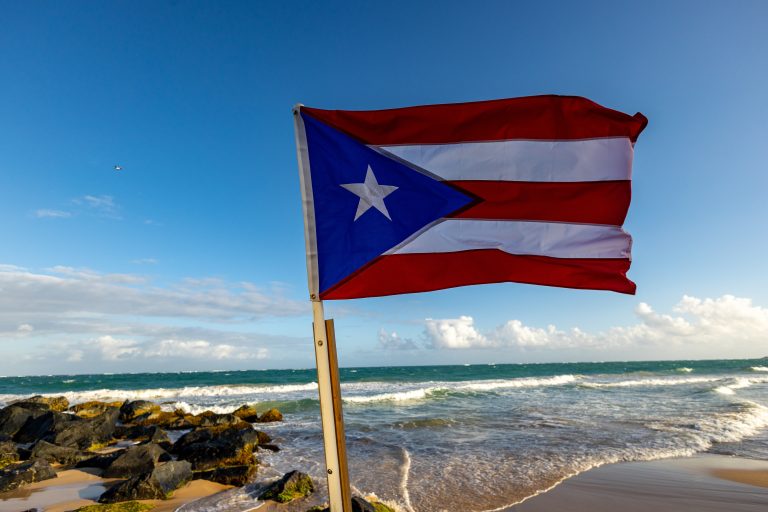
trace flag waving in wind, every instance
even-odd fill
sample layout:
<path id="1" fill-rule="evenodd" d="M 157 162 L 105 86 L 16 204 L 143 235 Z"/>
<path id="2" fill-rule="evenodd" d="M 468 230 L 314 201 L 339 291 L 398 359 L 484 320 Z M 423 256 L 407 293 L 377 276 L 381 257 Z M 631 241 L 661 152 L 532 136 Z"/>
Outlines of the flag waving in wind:
<path id="1" fill-rule="evenodd" d="M 512 282 L 635 293 L 635 285 L 626 276 L 631 260 L 631 237 L 621 228 L 630 203 L 633 146 L 648 120 L 640 113 L 631 116 L 601 106 L 584 98 L 551 95 L 458 104 L 434 105 L 375 111 L 324 110 L 299 106 L 295 110 L 306 234 L 309 286 L 313 299 L 346 299 L 426 291 L 483 283 Z"/>

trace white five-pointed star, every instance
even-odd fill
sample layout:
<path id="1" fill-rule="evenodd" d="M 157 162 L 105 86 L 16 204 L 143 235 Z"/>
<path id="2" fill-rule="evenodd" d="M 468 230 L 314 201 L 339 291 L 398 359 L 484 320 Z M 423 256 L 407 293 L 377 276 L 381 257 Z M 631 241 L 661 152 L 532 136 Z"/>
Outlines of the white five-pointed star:
<path id="1" fill-rule="evenodd" d="M 391 221 L 391 218 L 384 202 L 384 198 L 396 190 L 399 187 L 388 185 L 382 185 L 378 184 L 377 180 L 369 164 L 365 178 L 364 183 L 342 184 L 340 186 L 356 195 L 360 198 L 354 220 L 355 221 L 363 214 L 372 207 L 376 209 L 384 215 Z"/>

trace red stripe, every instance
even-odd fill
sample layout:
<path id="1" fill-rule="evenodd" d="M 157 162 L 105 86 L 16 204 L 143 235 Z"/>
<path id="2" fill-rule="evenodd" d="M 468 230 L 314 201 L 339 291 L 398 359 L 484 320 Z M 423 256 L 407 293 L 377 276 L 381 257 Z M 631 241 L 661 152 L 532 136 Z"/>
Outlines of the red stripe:
<path id="1" fill-rule="evenodd" d="M 478 198 L 482 201 L 459 212 L 451 217 L 473 219 L 533 220 L 615 225 L 623 225 L 631 200 L 631 181 L 569 182 L 458 181 L 445 182 Z"/>
<path id="2" fill-rule="evenodd" d="M 633 295 L 637 286 L 625 276 L 631 264 L 628 259 L 569 259 L 540 256 L 529 256 L 513 255 L 496 250 L 476 250 L 448 253 L 388 255 L 381 257 L 350 278 L 320 295 L 322 299 L 348 299 L 430 291 L 468 285 L 503 282 L 516 282 L 569 288 L 609 290 Z"/>
<path id="3" fill-rule="evenodd" d="M 582 97 L 548 95 L 478 102 L 421 106 L 384 110 L 360 111 L 326 110 L 302 107 L 301 111 L 344 132 L 366 144 L 382 145 L 446 143 L 519 139 L 582 139 L 606 137 L 628 137 L 634 142 L 648 122 L 640 112 L 632 116 L 602 106 Z"/>

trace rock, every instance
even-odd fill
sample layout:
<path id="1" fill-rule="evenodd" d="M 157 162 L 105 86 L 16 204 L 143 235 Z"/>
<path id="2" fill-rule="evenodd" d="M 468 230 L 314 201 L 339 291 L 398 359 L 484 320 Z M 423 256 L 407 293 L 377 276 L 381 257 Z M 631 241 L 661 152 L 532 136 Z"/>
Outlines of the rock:
<path id="1" fill-rule="evenodd" d="M 79 450 L 75 448 L 58 446 L 47 442 L 43 440 L 39 440 L 30 451 L 30 458 L 36 458 L 43 459 L 51 463 L 56 463 L 70 465 L 92 457 L 93 454 Z"/>
<path id="2" fill-rule="evenodd" d="M 11 405 L 0 410 L 0 435 L 14 436 L 24 425 L 28 419 L 38 417 L 46 413 L 46 409 L 42 408 L 36 409 L 30 409 L 17 405 Z"/>
<path id="3" fill-rule="evenodd" d="M 282 414 L 278 409 L 272 408 L 264 413 L 258 418 L 258 422 L 262 423 L 280 421 L 284 420 Z"/>
<path id="4" fill-rule="evenodd" d="M 28 461 L 11 464 L 0 471 L 0 492 L 6 492 L 17 488 L 22 485 L 50 479 L 56 477 L 55 471 L 47 461 L 40 459 L 33 459 Z"/>
<path id="5" fill-rule="evenodd" d="M 126 401 L 120 408 L 120 415 L 119 419 L 124 423 L 129 423 L 138 417 L 143 415 L 162 412 L 159 405 L 149 401 L 141 400 L 135 401 Z"/>
<path id="6" fill-rule="evenodd" d="M 369 502 L 358 496 L 351 497 L 352 511 L 355 512 L 395 512 L 392 508 L 382 503 L 374 501 Z M 306 511 L 309 512 L 330 512 L 330 507 L 316 506 Z"/>
<path id="7" fill-rule="evenodd" d="M 81 421 L 72 423 L 44 439 L 58 445 L 77 447 L 83 449 L 96 449 L 111 441 L 119 414 L 119 410 L 115 408 L 110 408 L 103 414 L 90 419 L 84 420 L 72 415 L 69 415 Z"/>
<path id="8" fill-rule="evenodd" d="M 272 500 L 281 503 L 286 503 L 298 498 L 304 497 L 314 492 L 314 485 L 310 477 L 306 474 L 296 471 L 291 471 L 269 486 L 258 498 L 260 500 Z"/>
<path id="9" fill-rule="evenodd" d="M 190 463 L 185 461 L 170 461 L 156 467 L 150 472 L 135 476 L 115 485 L 102 494 L 98 501 L 102 503 L 114 503 L 122 501 L 149 499 L 168 499 L 173 491 L 189 482 L 192 478 L 192 472 Z"/>
<path id="10" fill-rule="evenodd" d="M 56 445 L 86 449 L 93 448 L 110 440 L 117 420 L 118 413 L 117 409 L 111 409 L 99 416 L 88 420 L 80 418 L 76 416 L 55 411 L 48 411 L 36 417 L 30 417 L 13 437 L 15 441 L 21 443 L 32 443 L 42 439 Z"/>
<path id="11" fill-rule="evenodd" d="M 260 443 L 258 447 L 261 449 L 268 450 L 274 452 L 279 452 L 280 450 L 279 446 L 274 444 L 262 444 Z"/>
<path id="12" fill-rule="evenodd" d="M 17 447 L 15 443 L 11 441 L 2 441 L 0 444 L 0 469 L 5 467 L 20 460 L 20 455 Z"/>
<path id="13" fill-rule="evenodd" d="M 218 414 L 210 411 L 206 411 L 196 416 L 200 419 L 199 426 L 204 427 L 234 426 L 243 428 L 250 427 L 244 420 L 233 414 Z"/>
<path id="14" fill-rule="evenodd" d="M 244 405 L 236 409 L 232 414 L 238 417 L 245 421 L 252 423 L 258 421 L 258 415 L 255 407 L 248 405 Z"/>
<path id="15" fill-rule="evenodd" d="M 16 433 L 14 436 L 15 441 L 21 443 L 32 443 L 42 439 L 48 440 L 56 434 L 66 430 L 76 423 L 84 424 L 85 421 L 75 416 L 54 411 L 47 411 L 36 417 L 30 417 Z"/>
<path id="16" fill-rule="evenodd" d="M 69 402 L 66 397 L 62 396 L 54 397 L 45 397 L 41 395 L 37 395 L 29 398 L 24 399 L 14 402 L 9 405 L 16 405 L 27 408 L 45 408 L 54 411 L 61 412 L 66 411 L 69 406 Z"/>
<path id="17" fill-rule="evenodd" d="M 158 426 L 152 426 L 135 425 L 131 426 L 117 426 L 112 436 L 119 439 L 129 439 L 145 443 L 152 443 L 157 444 L 167 450 L 172 446 L 167 433 Z"/>
<path id="18" fill-rule="evenodd" d="M 160 463 L 171 460 L 171 456 L 159 446 L 155 444 L 147 444 L 145 445 L 131 446 L 121 453 L 105 470 L 103 476 L 107 478 L 131 477 L 150 472 Z"/>
<path id="19" fill-rule="evenodd" d="M 146 427 L 151 426 L 158 426 L 170 430 L 192 429 L 200 425 L 200 418 L 187 414 L 181 410 L 177 410 L 173 412 L 162 411 L 144 414 L 133 419 L 133 424 Z"/>
<path id="20" fill-rule="evenodd" d="M 209 470 L 197 471 L 193 472 L 193 479 L 202 479 L 226 485 L 230 485 L 240 487 L 250 482 L 257 472 L 258 467 L 254 465 L 241 465 L 237 466 L 222 467 Z"/>
<path id="21" fill-rule="evenodd" d="M 122 402 L 111 402 L 90 401 L 82 403 L 70 407 L 69 410 L 79 417 L 88 419 L 89 418 L 93 418 L 102 414 L 111 408 L 119 408 L 122 406 Z"/>
<path id="22" fill-rule="evenodd" d="M 155 506 L 134 501 L 130 501 L 128 502 L 123 502 L 111 504 L 100 504 L 90 505 L 76 509 L 74 512 L 145 512 L 154 508 Z"/>
<path id="23" fill-rule="evenodd" d="M 99 454 L 79 462 L 74 466 L 77 468 L 88 468 L 86 467 L 94 468 L 105 469 L 111 465 L 115 460 L 123 454 L 125 450 L 118 450 L 105 454 Z"/>
<path id="24" fill-rule="evenodd" d="M 174 444 L 172 452 L 176 454 L 178 458 L 190 461 L 195 470 L 206 470 L 221 466 L 252 465 L 256 462 L 253 453 L 259 442 L 259 433 L 250 426 L 240 429 L 234 427 L 224 428 L 212 428 L 195 430 L 184 435 Z"/>

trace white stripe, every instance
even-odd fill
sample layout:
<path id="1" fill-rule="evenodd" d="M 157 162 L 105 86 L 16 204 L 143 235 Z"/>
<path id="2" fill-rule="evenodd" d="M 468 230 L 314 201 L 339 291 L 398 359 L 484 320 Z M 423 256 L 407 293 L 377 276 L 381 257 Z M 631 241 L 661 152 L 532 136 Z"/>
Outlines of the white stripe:
<path id="1" fill-rule="evenodd" d="M 629 138 L 600 138 L 583 140 L 541 141 L 518 140 L 491 142 L 472 142 L 449 144 L 383 146 L 379 148 L 446 180 L 480 180 L 558 182 L 627 180 L 631 178 L 633 147 Z"/>
<path id="2" fill-rule="evenodd" d="M 409 240 L 390 250 L 386 254 L 440 253 L 484 249 L 497 249 L 511 254 L 522 255 L 537 255 L 564 258 L 630 258 L 632 241 L 630 235 L 617 226 L 518 221 L 497 221 L 446 219 L 422 231 Z"/>
<path id="3" fill-rule="evenodd" d="M 309 159 L 309 154 L 305 128 L 300 112 L 302 105 L 298 104 L 294 107 L 293 112 L 296 143 L 302 199 L 302 204 L 304 217 L 308 286 L 311 300 L 315 301 L 319 300 L 319 283 L 318 260 L 314 202 Z"/>

